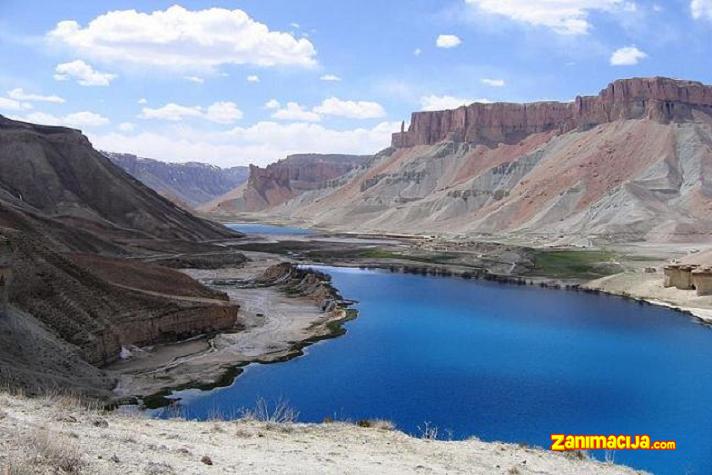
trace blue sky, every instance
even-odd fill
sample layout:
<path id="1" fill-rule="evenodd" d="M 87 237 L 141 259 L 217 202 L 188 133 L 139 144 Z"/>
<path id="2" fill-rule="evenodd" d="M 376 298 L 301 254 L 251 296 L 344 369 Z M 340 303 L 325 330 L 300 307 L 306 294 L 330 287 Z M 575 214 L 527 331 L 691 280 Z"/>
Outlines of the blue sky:
<path id="1" fill-rule="evenodd" d="M 67 125 L 82 129 L 99 149 L 132 153 L 168 161 L 204 161 L 220 165 L 265 164 L 298 152 L 373 153 L 388 145 L 390 133 L 415 110 L 449 108 L 471 101 L 503 101 L 570 100 L 579 94 L 594 94 L 616 78 L 661 75 L 712 83 L 712 0 L 402 0 L 394 1 L 347 0 L 103 1 L 75 0 L 68 2 L 22 0 L 0 0 L 0 114 L 31 121 Z"/>

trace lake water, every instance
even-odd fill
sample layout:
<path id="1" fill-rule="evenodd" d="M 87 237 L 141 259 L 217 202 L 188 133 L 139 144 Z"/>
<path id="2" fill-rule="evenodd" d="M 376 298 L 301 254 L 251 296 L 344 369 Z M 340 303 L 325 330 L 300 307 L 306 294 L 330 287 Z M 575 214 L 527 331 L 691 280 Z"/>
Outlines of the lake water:
<path id="1" fill-rule="evenodd" d="M 710 473 L 712 458 L 712 331 L 686 316 L 660 307 L 639 304 L 615 297 L 482 282 L 361 270 L 324 267 L 345 297 L 358 300 L 359 318 L 347 324 L 347 335 L 309 347 L 305 356 L 281 364 L 250 365 L 232 386 L 208 392 L 190 391 L 181 392 L 188 417 L 206 418 L 217 409 L 227 413 L 241 407 L 253 407 L 258 398 L 274 401 L 283 399 L 300 412 L 299 421 L 322 421 L 326 416 L 345 419 L 380 418 L 391 420 L 402 430 L 418 435 L 425 421 L 458 439 L 476 436 L 482 439 L 521 442 L 548 448 L 550 433 L 599 434 L 650 434 L 654 439 L 678 441 L 677 452 L 615 452 L 615 462 L 663 474 Z"/>
<path id="2" fill-rule="evenodd" d="M 313 231 L 304 228 L 287 226 L 281 226 L 257 223 L 235 223 L 225 225 L 234 230 L 248 234 L 279 235 L 306 235 L 313 234 Z"/>

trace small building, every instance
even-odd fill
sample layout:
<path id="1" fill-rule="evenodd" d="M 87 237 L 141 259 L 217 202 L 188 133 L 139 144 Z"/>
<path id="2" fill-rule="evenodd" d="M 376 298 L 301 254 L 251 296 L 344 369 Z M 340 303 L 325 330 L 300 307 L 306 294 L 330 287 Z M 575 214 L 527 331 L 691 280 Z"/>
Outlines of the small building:
<path id="1" fill-rule="evenodd" d="M 672 264 L 664 267 L 664 279 L 663 286 L 666 288 L 675 287 L 679 279 L 680 265 L 676 264 Z"/>
<path id="2" fill-rule="evenodd" d="M 692 285 L 696 290 L 696 294 L 699 296 L 703 296 L 712 295 L 712 267 L 702 267 L 704 268 L 699 268 L 692 271 Z"/>
<path id="3" fill-rule="evenodd" d="M 693 289 L 692 272 L 699 266 L 695 265 L 684 265 L 672 264 L 664 267 L 664 287 L 675 287 L 682 290 L 689 290 Z"/>

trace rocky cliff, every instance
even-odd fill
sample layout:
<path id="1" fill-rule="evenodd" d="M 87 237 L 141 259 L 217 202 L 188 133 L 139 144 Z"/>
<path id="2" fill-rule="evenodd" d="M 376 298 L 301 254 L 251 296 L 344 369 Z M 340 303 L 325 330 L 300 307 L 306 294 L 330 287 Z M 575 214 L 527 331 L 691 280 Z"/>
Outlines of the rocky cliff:
<path id="1" fill-rule="evenodd" d="M 258 211 L 279 205 L 305 192 L 327 186 L 333 181 L 365 163 L 369 157 L 349 155 L 298 154 L 290 156 L 265 168 L 250 165 L 249 177 L 245 185 L 227 194 L 200 208 L 202 211 L 221 213 Z"/>
<path id="2" fill-rule="evenodd" d="M 525 104 L 497 103 L 489 104 L 476 103 L 453 110 L 413 113 L 408 130 L 393 134 L 392 145 L 399 148 L 420 145 L 431 145 L 444 140 L 490 145 L 503 144 L 515 144 L 531 134 L 547 132 L 565 133 L 578 128 L 585 128 L 615 121 L 647 118 L 661 122 L 691 119 L 694 111 L 709 113 L 712 109 L 712 88 L 697 82 L 656 77 L 619 80 L 612 83 L 596 96 L 579 96 L 572 103 L 544 102 Z"/>
<path id="3" fill-rule="evenodd" d="M 614 81 L 597 96 L 581 97 L 570 103 L 500 104 L 475 104 L 448 111 L 414 113 L 409 130 L 394 135 L 392 147 L 379 153 L 365 167 L 350 174 L 343 184 L 296 197 L 268 211 L 277 218 L 294 218 L 317 226 L 347 230 L 478 235 L 489 238 L 519 238 L 529 242 L 589 243 L 593 240 L 612 241 L 710 241 L 712 230 L 712 87 L 698 82 L 655 78 Z"/>
<path id="4" fill-rule="evenodd" d="M 103 152 L 110 160 L 143 183 L 174 203 L 191 208 L 195 208 L 216 198 L 239 186 L 247 180 L 249 172 L 248 167 L 244 166 L 225 168 L 207 164 L 194 162 L 182 163 L 168 163 L 121 153 Z"/>

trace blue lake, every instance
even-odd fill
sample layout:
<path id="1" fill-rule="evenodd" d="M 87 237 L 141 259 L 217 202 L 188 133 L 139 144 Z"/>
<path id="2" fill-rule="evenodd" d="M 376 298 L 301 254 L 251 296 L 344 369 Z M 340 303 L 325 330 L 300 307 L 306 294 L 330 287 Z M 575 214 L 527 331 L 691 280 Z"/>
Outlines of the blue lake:
<path id="1" fill-rule="evenodd" d="M 313 231 L 304 228 L 287 226 L 283 226 L 255 223 L 236 223 L 232 224 L 226 224 L 227 227 L 246 234 L 280 235 L 306 235 L 313 234 Z"/>
<path id="2" fill-rule="evenodd" d="M 232 386 L 208 392 L 183 391 L 187 417 L 206 418 L 217 409 L 229 413 L 243 407 L 253 407 L 258 397 L 271 401 L 283 399 L 300 412 L 299 421 L 322 421 L 326 416 L 345 419 L 382 418 L 391 420 L 402 430 L 418 435 L 425 421 L 456 438 L 475 437 L 549 447 L 551 433 L 596 434 L 650 434 L 654 439 L 678 441 L 677 452 L 615 452 L 615 462 L 663 474 L 709 474 L 712 461 L 712 334 L 710 328 L 674 311 L 613 297 L 457 279 L 429 277 L 374 271 L 324 267 L 345 297 L 358 300 L 359 317 L 347 324 L 347 335 L 308 347 L 306 355 L 281 364 L 250 365 Z"/>

